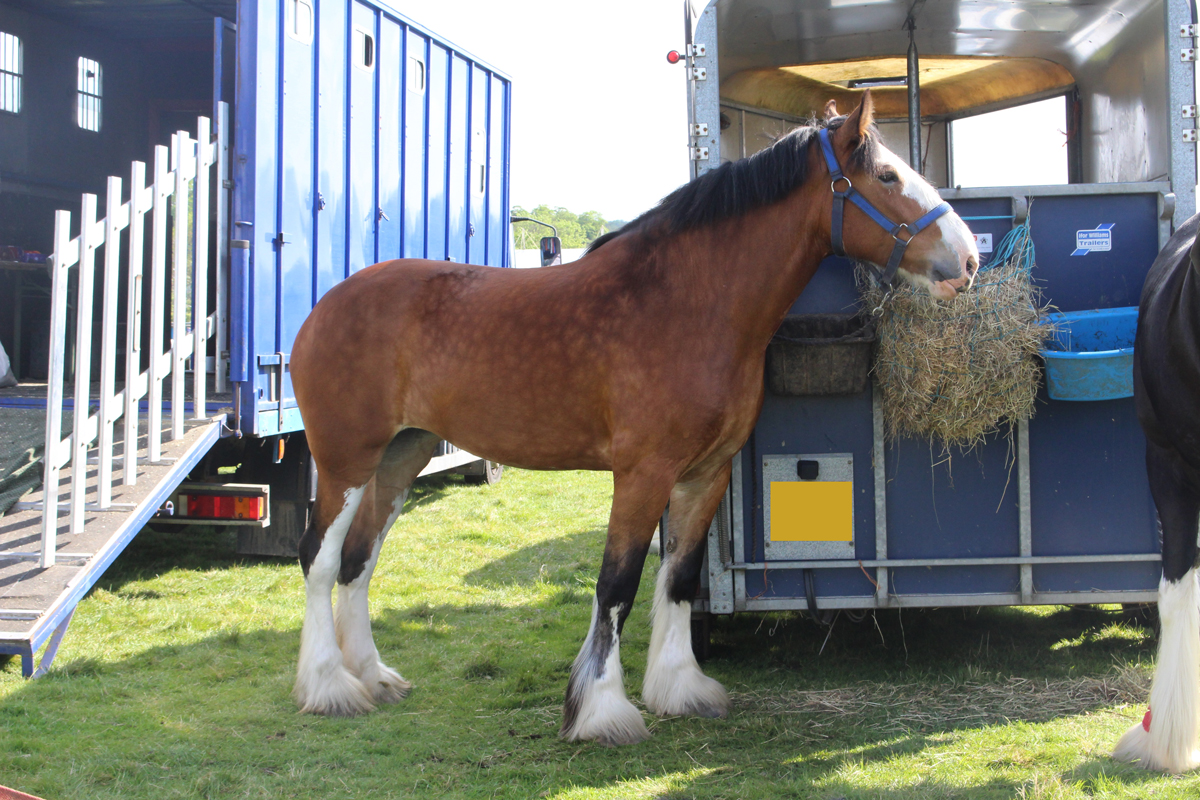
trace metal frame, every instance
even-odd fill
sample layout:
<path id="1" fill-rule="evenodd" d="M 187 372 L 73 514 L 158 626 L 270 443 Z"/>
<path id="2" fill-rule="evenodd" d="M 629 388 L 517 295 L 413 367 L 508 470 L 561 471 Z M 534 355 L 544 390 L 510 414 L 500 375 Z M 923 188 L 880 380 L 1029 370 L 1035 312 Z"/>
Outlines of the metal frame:
<path id="1" fill-rule="evenodd" d="M 147 460 L 160 464 L 163 408 L 162 382 L 172 376 L 170 440 L 183 438 L 185 425 L 185 369 L 190 359 L 194 372 L 194 418 L 206 419 L 205 387 L 207 338 L 219 327 L 220 309 L 211 316 L 207 312 L 209 170 L 215 166 L 219 175 L 228 174 L 228 123 L 221 125 L 216 142 L 210 134 L 210 119 L 200 116 L 195 141 L 184 130 L 172 135 L 172 148 L 156 147 L 152 184 L 144 186 L 145 164 L 132 162 L 130 199 L 122 204 L 122 179 L 108 178 L 105 218 L 96 220 L 97 197 L 83 193 L 79 236 L 70 239 L 71 213 L 56 211 L 54 249 L 51 259 L 51 331 L 45 445 L 45 471 L 39 567 L 55 564 L 59 508 L 59 472 L 70 462 L 71 484 L 67 506 L 71 534 L 83 532 L 85 510 L 112 508 L 113 461 L 121 459 L 124 485 L 135 485 L 141 398 L 149 394 Z M 61 438 L 66 345 L 69 269 L 77 264 L 74 417 L 71 436 Z M 93 306 L 96 250 L 104 245 L 101 315 L 101 386 L 98 411 L 91 413 L 90 402 Z M 149 370 L 141 371 L 143 232 L 147 212 L 152 223 L 150 343 Z M 130 251 L 124 265 L 127 285 L 124 389 L 115 391 L 118 318 L 118 290 L 122 269 L 120 233 L 129 228 Z M 171 342 L 163 349 L 168 227 L 173 241 L 172 287 L 173 311 Z M 97 443 L 98 478 L 95 505 L 87 503 L 88 452 Z M 124 416 L 123 455 L 114 456 L 114 425 Z M 217 106 L 222 120 L 228 121 L 228 104 Z M 188 327 L 187 302 L 192 302 L 192 325 Z M 167 220 L 167 202 L 173 203 L 173 219 Z M 218 196 L 229 192 L 224 182 L 218 184 Z"/>

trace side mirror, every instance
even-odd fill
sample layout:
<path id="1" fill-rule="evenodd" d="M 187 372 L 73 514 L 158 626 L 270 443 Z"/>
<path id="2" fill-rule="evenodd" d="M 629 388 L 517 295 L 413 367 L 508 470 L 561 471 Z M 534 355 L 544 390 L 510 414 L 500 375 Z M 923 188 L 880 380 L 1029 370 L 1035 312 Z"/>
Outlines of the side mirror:
<path id="1" fill-rule="evenodd" d="M 544 237 L 540 240 L 540 254 L 542 267 L 562 264 L 562 246 L 560 238 L 556 236 Z"/>

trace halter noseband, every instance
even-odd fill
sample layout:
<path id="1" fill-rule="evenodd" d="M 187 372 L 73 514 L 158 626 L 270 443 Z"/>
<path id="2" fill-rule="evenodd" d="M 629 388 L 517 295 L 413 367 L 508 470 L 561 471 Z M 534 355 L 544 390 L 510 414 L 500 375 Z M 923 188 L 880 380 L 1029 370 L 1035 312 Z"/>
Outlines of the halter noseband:
<path id="1" fill-rule="evenodd" d="M 850 180 L 843 175 L 832 146 L 828 128 L 821 128 L 818 133 L 823 154 L 831 176 L 831 189 L 833 193 L 832 228 L 832 244 L 835 254 L 845 256 L 842 234 L 844 202 L 847 198 L 893 236 L 895 243 L 886 267 L 881 270 L 873 263 L 866 264 L 879 285 L 890 287 L 894 280 L 905 251 L 912 238 L 940 217 L 951 210 L 951 206 L 944 201 L 912 224 L 894 223 L 870 203 L 865 197 L 855 190 Z M 838 191 L 837 185 L 844 181 L 846 186 L 845 191 Z M 908 238 L 901 238 L 902 231 Z"/>

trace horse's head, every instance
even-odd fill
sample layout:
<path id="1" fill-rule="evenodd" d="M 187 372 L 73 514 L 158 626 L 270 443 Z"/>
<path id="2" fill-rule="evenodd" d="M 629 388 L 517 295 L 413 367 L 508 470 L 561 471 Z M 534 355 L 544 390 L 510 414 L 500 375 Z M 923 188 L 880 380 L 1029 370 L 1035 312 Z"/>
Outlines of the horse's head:
<path id="1" fill-rule="evenodd" d="M 934 298 L 949 299 L 970 287 L 979 263 L 978 252 L 971 233 L 963 221 L 943 203 L 933 186 L 881 143 L 872 125 L 872 101 L 869 90 L 856 110 L 840 121 L 834 117 L 820 136 L 821 161 L 830 172 L 834 249 L 843 248 L 847 256 L 878 265 L 887 282 L 896 274 L 926 288 Z M 827 105 L 826 117 L 835 110 Z"/>

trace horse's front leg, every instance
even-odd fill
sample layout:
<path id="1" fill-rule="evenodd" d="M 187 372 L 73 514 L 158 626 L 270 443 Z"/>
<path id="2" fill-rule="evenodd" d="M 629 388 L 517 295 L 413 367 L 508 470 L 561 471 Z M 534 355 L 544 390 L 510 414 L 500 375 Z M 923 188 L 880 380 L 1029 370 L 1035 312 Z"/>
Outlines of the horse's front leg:
<path id="1" fill-rule="evenodd" d="M 730 699 L 721 683 L 704 675 L 695 658 L 691 644 L 691 606 L 697 590 L 704 561 L 706 534 L 729 481 L 730 464 L 726 463 L 713 473 L 679 482 L 671 492 L 667 535 L 657 579 L 653 608 L 653 626 L 642 696 L 647 709 L 658 715 L 692 715 L 708 717 L 726 717 Z"/>
<path id="2" fill-rule="evenodd" d="M 359 679 L 345 668 L 335 635 L 332 592 L 340 571 L 343 545 L 365 495 L 373 502 L 373 480 L 368 473 L 357 486 L 354 481 L 339 480 L 331 474 L 322 474 L 316 502 L 307 527 L 299 543 L 300 563 L 305 576 L 306 608 L 293 696 L 303 712 L 340 716 L 349 716 L 371 711 L 374 707 L 371 696 Z"/>
<path id="3" fill-rule="evenodd" d="M 418 429 L 404 429 L 396 436 L 386 450 L 374 477 L 369 498 L 365 499 L 344 542 L 338 579 L 335 624 L 337 642 L 341 650 L 345 667 L 361 681 L 375 703 L 397 702 L 406 696 L 412 685 L 397 672 L 383 663 L 373 640 L 369 608 L 369 586 L 384 540 L 401 512 L 412 483 L 429 461 L 440 439 L 434 434 Z"/>
<path id="4" fill-rule="evenodd" d="M 624 689 L 619 652 L 620 634 L 636 595 L 645 559 L 656 525 L 668 498 L 673 477 L 664 470 L 646 470 L 614 475 L 614 496 L 605 551 L 597 586 L 589 632 L 572 668 L 564 705 L 564 717 L 560 735 L 568 741 L 591 740 L 610 746 L 640 742 L 649 736 L 640 712 L 627 698 Z"/>

